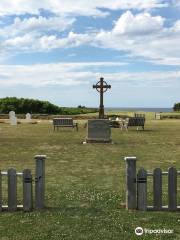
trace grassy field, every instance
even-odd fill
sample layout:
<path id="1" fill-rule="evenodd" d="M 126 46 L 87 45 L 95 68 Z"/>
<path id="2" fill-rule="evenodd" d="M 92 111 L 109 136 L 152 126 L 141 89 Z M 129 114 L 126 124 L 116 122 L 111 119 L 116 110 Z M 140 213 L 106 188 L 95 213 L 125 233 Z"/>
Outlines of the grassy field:
<path id="1" fill-rule="evenodd" d="M 130 111 L 117 111 L 119 112 L 115 111 L 112 110 L 107 112 L 106 111 L 106 115 L 118 115 L 123 117 L 124 116 L 128 116 L 132 117 L 134 116 L 134 112 Z M 167 116 L 170 118 L 174 118 L 179 120 L 180 118 L 180 112 L 161 112 L 160 114 L 163 118 L 167 118 Z M 155 112 L 149 112 L 137 111 L 139 112 L 135 112 L 138 113 L 145 114 L 146 118 L 146 119 L 150 120 L 154 120 L 155 118 Z M 85 115 L 92 116 L 98 116 L 98 113 L 90 113 L 88 114 Z M 81 114 L 82 116 L 84 115 L 82 114 Z"/>
<path id="2" fill-rule="evenodd" d="M 123 117 L 124 116 L 129 116 L 133 117 L 134 116 L 134 112 L 130 111 L 112 111 L 114 110 L 105 112 L 105 115 L 118 115 Z M 141 111 L 135 113 L 141 113 L 146 115 L 146 119 L 150 120 L 155 119 L 155 113 L 153 112 L 139 112 Z M 98 113 L 88 113 L 90 114 L 86 114 L 87 117 L 87 115 L 90 116 L 98 116 Z M 177 114 L 179 114 L 180 115 L 179 111 Z M 81 114 L 82 116 L 85 114 Z M 170 113 L 173 114 L 175 113 Z"/>
<path id="3" fill-rule="evenodd" d="M 34 211 L 30 213 L 17 212 L 13 213 L 4 212 L 0 214 L 0 240 L 47 240 L 65 239 L 70 240 L 91 239 L 95 240 L 152 239 L 180 239 L 180 214 L 168 212 L 150 212 L 128 211 L 124 208 L 125 202 L 125 167 L 124 156 L 137 156 L 138 160 L 137 165 L 146 169 L 151 170 L 156 167 L 160 167 L 164 170 L 171 166 L 175 166 L 180 169 L 180 120 L 148 120 L 146 124 L 146 131 L 137 131 L 132 128 L 127 132 L 116 129 L 112 129 L 112 138 L 115 144 L 89 144 L 83 145 L 82 143 L 86 135 L 86 130 L 82 123 L 78 132 L 68 129 L 62 130 L 58 132 L 53 132 L 50 122 L 43 122 L 34 125 L 30 124 L 20 124 L 17 126 L 10 126 L 7 124 L 0 124 L 0 169 L 5 170 L 10 167 L 14 167 L 19 171 L 26 168 L 31 168 L 34 174 L 35 166 L 33 158 L 35 154 L 46 154 L 48 157 L 46 161 L 46 209 L 41 211 Z M 151 229 L 173 229 L 175 234 L 145 235 L 138 237 L 134 234 L 134 229 L 138 226 Z M 167 204 L 167 182 L 164 178 L 165 185 L 163 198 L 164 204 Z M 148 204 L 152 205 L 152 192 L 150 188 Z M 6 201 L 6 195 L 4 189 L 4 204 Z M 19 193 L 18 197 L 20 202 L 21 193 Z M 5 178 L 2 183 L 6 185 Z M 180 187 L 178 183 L 178 192 Z"/>

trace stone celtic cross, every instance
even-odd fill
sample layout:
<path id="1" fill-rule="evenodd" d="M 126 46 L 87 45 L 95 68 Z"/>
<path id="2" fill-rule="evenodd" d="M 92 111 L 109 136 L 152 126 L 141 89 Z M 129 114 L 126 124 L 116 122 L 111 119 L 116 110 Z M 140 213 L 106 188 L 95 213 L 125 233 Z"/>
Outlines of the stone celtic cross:
<path id="1" fill-rule="evenodd" d="M 100 81 L 96 83 L 98 84 L 94 85 L 93 84 L 93 88 L 95 88 L 100 94 L 100 99 L 99 114 L 99 119 L 104 119 L 104 109 L 103 100 L 103 96 L 104 92 L 105 92 L 112 87 L 110 86 L 112 85 L 108 85 L 104 80 L 104 78 L 100 78 Z"/>

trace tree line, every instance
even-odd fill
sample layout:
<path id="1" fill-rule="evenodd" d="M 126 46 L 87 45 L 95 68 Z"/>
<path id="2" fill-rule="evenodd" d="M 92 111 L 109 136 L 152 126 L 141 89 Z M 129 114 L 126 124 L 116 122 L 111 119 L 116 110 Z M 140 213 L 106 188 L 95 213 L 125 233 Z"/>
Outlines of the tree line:
<path id="1" fill-rule="evenodd" d="M 173 109 L 175 111 L 180 111 L 180 103 L 175 103 Z"/>
<path id="2" fill-rule="evenodd" d="M 81 106 L 81 105 L 76 108 L 60 107 L 51 103 L 48 101 L 44 101 L 33 99 L 21 98 L 11 97 L 7 97 L 5 98 L 1 98 L 0 101 L 0 113 L 3 114 L 7 114 L 11 111 L 15 111 L 15 113 L 20 114 L 32 113 L 33 114 L 68 114 L 66 115 L 82 114 L 86 113 L 97 112 L 97 109 L 93 108 L 86 108 L 85 106 Z"/>

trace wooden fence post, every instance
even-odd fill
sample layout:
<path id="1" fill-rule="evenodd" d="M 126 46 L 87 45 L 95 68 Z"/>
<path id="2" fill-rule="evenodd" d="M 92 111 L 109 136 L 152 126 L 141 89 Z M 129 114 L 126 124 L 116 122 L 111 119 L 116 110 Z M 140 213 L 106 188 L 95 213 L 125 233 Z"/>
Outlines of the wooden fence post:
<path id="1" fill-rule="evenodd" d="M 9 169 L 8 170 L 8 210 L 11 211 L 16 211 L 17 209 L 17 183 L 16 170 L 12 168 L 11 168 Z"/>
<path id="2" fill-rule="evenodd" d="M 126 208 L 129 209 L 136 209 L 137 207 L 137 203 L 136 186 L 136 162 L 137 158 L 135 157 L 125 157 L 126 165 Z"/>
<path id="3" fill-rule="evenodd" d="M 31 171 L 29 169 L 25 169 L 23 172 L 23 210 L 26 211 L 31 211 L 32 209 L 33 202 L 32 199 L 32 178 Z"/>
<path id="4" fill-rule="evenodd" d="M 141 169 L 138 171 L 137 178 L 137 202 L 138 210 L 142 210 L 143 211 L 147 210 L 147 171 L 143 169 Z"/>
<path id="5" fill-rule="evenodd" d="M 162 172 L 160 168 L 156 168 L 155 170 L 154 168 L 153 175 L 153 202 L 154 210 L 161 210 L 162 208 Z"/>
<path id="6" fill-rule="evenodd" d="M 177 209 L 177 172 L 176 168 L 172 167 L 168 169 L 168 207 L 170 211 L 176 211 Z"/>
<path id="7" fill-rule="evenodd" d="M 35 208 L 37 209 L 41 209 L 45 207 L 45 202 L 44 204 L 45 196 L 45 165 L 46 155 L 37 155 L 35 156 L 36 166 L 36 170 L 35 187 Z"/>
<path id="8" fill-rule="evenodd" d="M 0 213 L 2 210 L 2 178 L 1 169 L 0 172 Z"/>

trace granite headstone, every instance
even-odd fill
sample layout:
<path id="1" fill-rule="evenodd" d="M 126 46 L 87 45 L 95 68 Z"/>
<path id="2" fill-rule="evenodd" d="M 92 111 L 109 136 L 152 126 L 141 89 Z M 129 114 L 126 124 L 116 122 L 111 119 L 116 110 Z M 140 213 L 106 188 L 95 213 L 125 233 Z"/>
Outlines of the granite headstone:
<path id="1" fill-rule="evenodd" d="M 28 113 L 26 115 L 26 120 L 27 122 L 31 122 L 31 115 L 32 114 Z"/>
<path id="2" fill-rule="evenodd" d="M 110 121 L 105 119 L 94 119 L 92 120 L 88 120 L 87 129 L 87 134 L 86 143 L 110 143 L 112 142 L 111 138 L 111 134 Z"/>
<path id="3" fill-rule="evenodd" d="M 15 116 L 15 112 L 14 111 L 10 111 L 9 113 L 10 125 L 17 125 L 17 117 Z"/>

